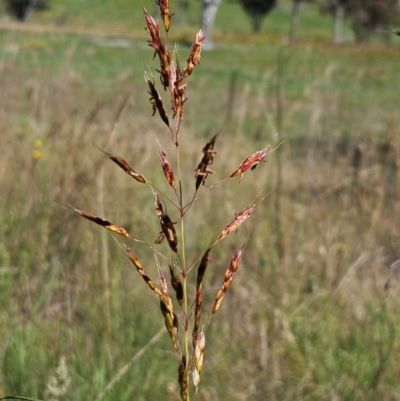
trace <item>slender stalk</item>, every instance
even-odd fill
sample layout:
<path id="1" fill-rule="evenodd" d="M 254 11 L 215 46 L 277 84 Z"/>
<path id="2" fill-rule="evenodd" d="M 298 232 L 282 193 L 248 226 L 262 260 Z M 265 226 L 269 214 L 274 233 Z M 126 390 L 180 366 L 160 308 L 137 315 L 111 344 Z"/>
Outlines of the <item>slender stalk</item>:
<path id="1" fill-rule="evenodd" d="M 187 364 L 189 364 L 189 346 L 188 323 L 188 305 L 187 282 L 186 257 L 185 246 L 185 235 L 184 214 L 183 199 L 181 187 L 182 183 L 181 167 L 180 158 L 180 149 L 178 144 L 176 147 L 177 155 L 178 177 L 180 188 L 179 202 L 180 212 L 181 249 L 181 266 L 183 293 L 183 308 L 185 321 L 184 346 Z M 190 401 L 190 392 L 189 390 L 187 400 Z M 176 137 L 178 137 L 179 131 L 179 127 L 177 130 Z"/>
<path id="2" fill-rule="evenodd" d="M 107 235 L 107 232 L 101 232 L 101 269 L 103 296 L 103 307 L 104 329 L 104 338 L 103 336 L 104 345 L 107 356 L 109 366 L 112 367 L 112 357 L 110 348 L 111 326 L 110 290 L 110 278 L 108 266 L 109 254 Z M 97 182 L 98 191 L 97 195 L 100 215 L 104 215 L 104 166 L 101 166 Z"/>
<path id="3" fill-rule="evenodd" d="M 276 187 L 275 194 L 275 219 L 276 241 L 276 246 L 279 259 L 281 262 L 285 252 L 283 239 L 281 210 L 280 206 L 281 202 L 281 194 L 283 178 L 282 175 L 282 162 L 281 149 L 277 148 L 277 162 Z M 280 139 L 283 140 L 283 115 L 284 111 L 283 98 L 284 68 L 284 59 L 283 48 L 281 47 L 278 52 L 277 65 L 277 81 L 276 94 L 277 108 L 276 123 Z"/>

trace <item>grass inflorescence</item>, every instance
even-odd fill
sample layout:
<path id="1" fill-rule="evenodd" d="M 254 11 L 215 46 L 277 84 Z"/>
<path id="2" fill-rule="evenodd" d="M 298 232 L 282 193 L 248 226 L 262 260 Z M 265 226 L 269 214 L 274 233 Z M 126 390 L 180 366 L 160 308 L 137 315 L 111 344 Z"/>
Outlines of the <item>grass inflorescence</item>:
<path id="1" fill-rule="evenodd" d="M 50 12 L 58 12 L 56 4 L 69 8 L 64 32 L 41 33 L 35 30 L 36 16 L 20 30 L 5 23 L 0 35 L 0 126 L 2 142 L 0 164 L 0 394 L 19 394 L 47 400 L 47 386 L 64 356 L 71 382 L 65 398 L 79 400 L 179 400 L 178 359 L 167 326 L 172 316 L 161 312 L 160 301 L 124 251 L 123 243 L 133 251 L 148 277 L 161 292 L 164 278 L 178 319 L 182 316 L 183 286 L 178 265 L 165 237 L 160 245 L 153 244 L 162 231 L 150 182 L 176 232 L 178 254 L 182 255 L 179 209 L 175 207 L 181 184 L 186 206 L 192 201 L 197 177 L 201 183 L 193 205 L 185 215 L 185 247 L 187 257 L 191 320 L 198 346 L 192 350 L 192 372 L 200 372 L 199 400 L 304 400 L 339 399 L 392 401 L 398 399 L 399 291 L 399 177 L 398 37 L 391 47 L 339 45 L 311 38 L 318 26 L 329 39 L 330 27 L 307 7 L 304 12 L 302 41 L 284 46 L 284 72 L 277 74 L 276 56 L 281 46 L 280 35 L 286 31 L 290 9 L 281 7 L 265 19 L 264 30 L 275 41 L 265 41 L 266 35 L 242 38 L 247 30 L 238 4 L 222 3 L 215 33 L 218 46 L 206 54 L 190 79 L 179 144 L 182 173 L 179 181 L 177 153 L 170 130 L 158 113 L 151 119 L 150 88 L 143 79 L 143 60 L 152 67 L 145 72 L 162 98 L 170 127 L 175 128 L 169 103 L 146 43 L 142 10 L 130 1 L 123 21 L 135 32 L 127 35 L 132 47 L 116 49 L 75 28 L 76 19 L 83 22 L 93 3 L 56 1 Z M 276 250 L 275 208 L 270 200 L 260 203 L 250 219 L 207 251 L 222 231 L 240 212 L 257 203 L 259 190 L 276 188 L 277 151 L 269 157 L 270 163 L 245 172 L 241 184 L 229 177 L 252 152 L 265 147 L 265 132 L 270 133 L 273 147 L 283 139 L 276 132 L 292 138 L 281 147 L 282 173 L 280 203 L 283 256 Z M 204 352 L 201 337 L 204 320 L 210 313 L 232 257 L 245 241 L 249 223 L 252 231 L 233 282 L 205 333 Z M 96 226 L 53 203 L 75 206 L 127 231 L 131 238 Z M 178 27 L 174 16 L 168 38 L 185 37 L 179 48 L 183 68 L 190 50 L 186 38 L 195 39 L 193 27 Z M 194 177 L 204 155 L 202 150 L 227 119 L 215 143 L 214 163 L 204 168 L 215 172 Z M 108 18 L 95 21 L 104 38 L 120 32 L 111 28 L 110 0 L 89 17 L 92 22 L 100 11 Z M 141 183 L 96 147 L 121 158 L 148 183 Z M 276 76 L 282 75 L 282 125 L 277 129 Z M 191 7 L 188 22 L 195 26 L 199 17 Z M 183 329 L 178 326 L 181 353 Z M 151 1 L 143 4 L 154 15 Z M 169 284 L 169 275 L 175 275 L 175 284 Z M 236 20 L 228 12 L 235 6 Z"/>
<path id="2" fill-rule="evenodd" d="M 130 261 L 158 299 L 163 319 L 178 361 L 178 381 L 180 388 L 180 396 L 183 401 L 190 400 L 191 382 L 194 386 L 196 395 L 200 382 L 200 374 L 203 368 L 206 332 L 210 319 L 219 309 L 240 264 L 244 244 L 235 252 L 225 274 L 222 286 L 215 296 L 214 304 L 210 311 L 203 311 L 204 286 L 203 281 L 212 252 L 222 239 L 239 229 L 255 210 L 256 204 L 249 205 L 235 215 L 235 219 L 225 227 L 215 239 L 210 238 L 211 245 L 200 258 L 187 253 L 186 244 L 186 232 L 191 232 L 191 228 L 186 222 L 188 213 L 200 204 L 199 199 L 208 196 L 211 189 L 224 183 L 227 179 L 239 176 L 239 184 L 246 171 L 255 169 L 271 152 L 271 147 L 267 147 L 248 156 L 231 175 L 207 188 L 206 183 L 207 177 L 215 172 L 211 169 L 217 156 L 217 142 L 220 132 L 211 137 L 200 151 L 202 155 L 197 167 L 185 165 L 181 162 L 181 150 L 188 139 L 183 131 L 184 109 L 188 96 L 189 79 L 200 62 L 205 30 L 201 29 L 197 32 L 185 65 L 180 61 L 178 48 L 169 42 L 169 31 L 171 27 L 171 12 L 168 0 L 157 1 L 164 31 L 162 35 L 159 23 L 143 8 L 146 26 L 149 37 L 148 44 L 154 51 L 154 57 L 159 61 L 159 67 L 154 70 L 160 75 L 161 91 L 157 88 L 156 80 L 147 77 L 154 74 L 148 70 L 145 75 L 152 112 L 152 116 L 158 116 L 167 128 L 165 133 L 155 135 L 161 166 L 166 182 L 170 186 L 165 189 L 155 185 L 143 175 L 136 172 L 123 157 L 103 150 L 104 154 L 138 182 L 148 186 L 154 199 L 155 213 L 159 222 L 160 231 L 153 245 L 145 243 L 140 237 L 140 233 L 129 234 L 127 230 L 103 218 L 82 210 L 73 208 L 75 213 L 113 232 L 130 239 L 142 246 L 148 246 L 153 252 L 158 279 L 152 279 L 133 250 L 124 243 L 123 247 Z M 161 143 L 165 141 L 165 137 L 170 139 L 170 149 L 176 153 L 176 163 L 174 167 L 170 164 Z M 196 261 L 200 261 L 197 271 L 196 283 L 192 291 L 189 275 L 195 273 Z M 194 175 L 192 188 L 188 187 L 183 175 Z M 169 291 L 166 275 L 168 266 L 169 278 L 174 294 Z M 225 202 L 221 201 L 215 212 L 223 211 Z M 168 117 L 166 103 L 170 104 L 172 116 Z M 171 210 L 176 212 L 174 217 L 167 212 L 167 205 Z M 159 247 L 163 242 L 168 245 L 167 251 Z M 145 265 L 151 267 L 154 262 L 145 261 Z M 207 214 L 211 212 L 204 209 L 203 213 Z M 194 314 L 191 308 L 195 305 Z M 168 99 L 164 103 L 163 96 Z"/>

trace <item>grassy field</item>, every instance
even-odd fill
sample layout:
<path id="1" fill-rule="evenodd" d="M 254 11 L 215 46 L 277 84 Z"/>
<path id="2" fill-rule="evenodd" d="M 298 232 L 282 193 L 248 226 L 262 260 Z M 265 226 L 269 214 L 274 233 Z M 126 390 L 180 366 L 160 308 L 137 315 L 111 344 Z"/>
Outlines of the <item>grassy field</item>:
<path id="1" fill-rule="evenodd" d="M 399 258 L 400 119 L 397 106 L 400 92 L 400 43 L 395 36 L 391 47 L 385 47 L 378 42 L 363 46 L 330 43 L 331 21 L 307 6 L 301 18 L 298 40 L 289 44 L 283 37 L 289 31 L 290 5 L 284 5 L 267 17 L 259 37 L 249 34 L 250 25 L 236 4 L 222 4 L 215 29 L 216 48 L 203 53 L 202 61 L 188 84 L 188 100 L 181 135 L 182 184 L 186 198 L 192 194 L 194 171 L 206 141 L 222 128 L 217 144 L 213 175 L 207 179 L 209 185 L 229 175 L 245 157 L 269 144 L 273 147 L 286 140 L 262 165 L 246 174 L 240 185 L 234 178 L 203 194 L 187 218 L 186 251 L 190 263 L 202 255 L 212 239 L 263 190 L 270 193 L 240 230 L 213 249 L 213 260 L 205 280 L 205 303 L 209 311 L 227 265 L 237 247 L 250 236 L 239 269 L 222 306 L 208 330 L 199 400 L 383 400 L 400 400 L 399 367 L 399 278 L 394 269 L 389 288 L 385 290 L 391 264 Z M 160 167 L 154 133 L 176 167 L 169 131 L 152 113 L 143 76 L 146 68 L 157 74 L 151 51 L 147 46 L 141 3 L 152 13 L 152 1 L 53 1 L 50 11 L 37 15 L 23 27 L 10 22 L 1 22 L 0 47 L 0 394 L 15 394 L 47 400 L 178 400 L 177 363 L 155 298 L 129 264 L 118 237 L 74 215 L 68 205 L 96 213 L 128 229 L 134 236 L 152 244 L 160 231 L 150 190 L 131 179 L 103 156 L 99 148 L 121 155 L 137 170 L 166 191 L 167 186 Z M 177 15 L 171 38 L 178 41 L 182 62 L 186 61 L 198 16 L 198 3 L 193 1 L 186 17 Z M 161 330 L 162 334 L 109 391 L 103 393 L 118 373 Z M 135 245 L 135 250 L 153 279 L 158 276 L 153 254 L 147 247 Z M 60 362 L 64 360 L 70 383 L 65 393 L 55 396 L 47 385 L 57 378 L 60 389 L 64 379 Z M 277 182 L 279 162 L 283 173 L 281 188 Z M 166 209 L 177 219 L 172 205 Z"/>

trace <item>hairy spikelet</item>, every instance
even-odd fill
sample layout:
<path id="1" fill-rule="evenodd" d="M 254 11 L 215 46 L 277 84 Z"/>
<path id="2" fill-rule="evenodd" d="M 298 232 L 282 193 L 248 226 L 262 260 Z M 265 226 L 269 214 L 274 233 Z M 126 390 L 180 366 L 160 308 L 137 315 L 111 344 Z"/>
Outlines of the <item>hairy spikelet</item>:
<path id="1" fill-rule="evenodd" d="M 161 43 L 161 39 L 158 25 L 152 16 L 150 16 L 145 8 L 143 6 L 143 11 L 145 16 L 145 20 L 147 25 L 146 29 L 150 36 L 151 40 L 148 41 L 149 46 L 153 48 L 154 48 L 156 54 L 157 53 L 158 55 L 159 49 L 159 44 Z"/>
<path id="2" fill-rule="evenodd" d="M 157 244 L 161 243 L 165 237 L 170 247 L 173 252 L 177 253 L 177 247 L 178 241 L 175 229 L 174 224 L 168 215 L 164 213 L 162 205 L 157 194 L 154 194 L 155 200 L 156 213 L 160 223 L 161 231 L 156 241 Z"/>
<path id="3" fill-rule="evenodd" d="M 147 183 L 147 181 L 144 176 L 135 172 L 130 166 L 123 158 L 111 153 L 105 152 L 103 151 L 109 158 L 121 168 L 129 175 L 135 179 L 137 181 L 141 183 Z"/>
<path id="4" fill-rule="evenodd" d="M 234 274 L 237 270 L 239 266 L 241 258 L 243 248 L 243 244 L 235 253 L 231 260 L 230 264 L 225 273 L 225 276 L 223 284 L 217 294 L 215 300 L 212 310 L 211 315 L 214 315 L 220 307 L 222 303 L 224 297 L 230 286 L 233 279 Z"/>
<path id="5" fill-rule="evenodd" d="M 181 282 L 178 276 L 175 272 L 173 267 L 170 263 L 169 265 L 169 269 L 170 273 L 171 284 L 175 292 L 176 296 L 176 298 L 180 306 L 184 305 L 183 304 L 184 297 L 183 292 L 183 287 Z"/>
<path id="6" fill-rule="evenodd" d="M 171 314 L 174 314 L 174 311 L 171 299 L 167 294 L 159 289 L 154 282 L 149 276 L 142 266 L 137 256 L 127 245 L 123 244 L 126 253 L 129 259 L 135 267 L 138 272 L 142 277 L 149 287 L 160 299 L 165 305 L 168 310 Z"/>
<path id="7" fill-rule="evenodd" d="M 230 177 L 234 177 L 239 175 L 239 181 L 240 183 L 244 173 L 245 172 L 249 169 L 254 170 L 260 162 L 264 161 L 264 159 L 271 151 L 271 147 L 269 146 L 257 152 L 256 152 L 249 156 L 239 165 L 238 169 L 233 172 L 230 176 Z"/>
<path id="8" fill-rule="evenodd" d="M 197 272 L 196 290 L 195 303 L 194 322 L 192 334 L 192 344 L 194 348 L 196 348 L 196 344 L 198 337 L 198 330 L 200 326 L 201 313 L 203 298 L 203 292 L 202 285 L 205 272 L 210 261 L 209 254 L 212 248 L 208 248 L 204 254 L 199 264 Z"/>
<path id="9" fill-rule="evenodd" d="M 181 400 L 183 401 L 187 401 L 188 397 L 189 387 L 189 374 L 187 362 L 187 359 L 185 355 L 183 355 L 179 364 L 178 369 L 178 381 L 180 386 L 180 390 Z"/>
<path id="10" fill-rule="evenodd" d="M 166 32 L 168 32 L 170 28 L 170 20 L 173 14 L 170 13 L 169 1 L 167 0 L 156 0 L 156 4 L 158 5 L 160 9 L 161 15 L 164 25 Z"/>
<path id="11" fill-rule="evenodd" d="M 177 354 L 179 354 L 179 348 L 178 327 L 179 327 L 178 322 L 178 318 L 175 312 L 171 312 L 165 303 L 164 300 L 160 300 L 160 308 L 164 318 L 165 325 L 169 334 L 174 348 Z"/>
<path id="12" fill-rule="evenodd" d="M 128 232 L 123 228 L 116 225 L 107 220 L 97 216 L 93 214 L 79 209 L 73 208 L 74 213 L 75 213 L 109 230 L 125 237 L 130 238 L 130 236 Z"/>
<path id="13" fill-rule="evenodd" d="M 196 192 L 200 186 L 200 185 L 204 184 L 206 179 L 208 175 L 214 172 L 208 168 L 214 161 L 214 156 L 216 152 L 214 150 L 215 143 L 218 136 L 218 133 L 209 140 L 202 150 L 203 156 L 197 167 L 195 171 L 195 177 L 196 181 L 195 182 Z"/>
<path id="14" fill-rule="evenodd" d="M 235 213 L 235 219 L 224 228 L 224 229 L 219 235 L 216 241 L 217 242 L 224 238 L 231 233 L 237 231 L 242 224 L 249 218 L 255 209 L 256 205 L 246 206 L 242 211 L 238 212 L 240 213 Z"/>
<path id="15" fill-rule="evenodd" d="M 159 153 L 162 169 L 163 169 L 164 175 L 167 180 L 169 184 L 172 188 L 175 188 L 175 180 L 173 171 L 171 166 L 166 156 L 165 152 L 163 152 L 160 148 Z"/>
<path id="16" fill-rule="evenodd" d="M 203 46 L 203 42 L 205 38 L 205 31 L 206 30 L 202 29 L 197 32 L 195 40 L 192 46 L 190 54 L 188 59 L 187 60 L 186 74 L 191 75 L 195 66 L 199 64 L 200 64 L 201 52 L 201 50 Z"/>
<path id="17" fill-rule="evenodd" d="M 194 352 L 194 366 L 192 374 L 193 381 L 194 387 L 195 385 L 196 390 L 195 394 L 197 394 L 199 385 L 200 383 L 200 375 L 202 370 L 203 364 L 203 359 L 205 347 L 205 338 L 204 327 L 201 332 L 198 335 Z"/>
<path id="18" fill-rule="evenodd" d="M 186 77 L 185 71 L 180 68 L 179 61 L 172 72 L 174 79 L 173 85 L 171 85 L 172 90 L 171 91 L 171 106 L 173 111 L 173 115 L 174 119 L 177 116 L 179 120 L 182 120 L 184 114 L 183 109 L 184 105 L 187 100 L 187 84 L 183 82 Z"/>
<path id="19" fill-rule="evenodd" d="M 145 77 L 145 80 L 148 85 L 149 89 L 149 92 L 148 92 L 150 96 L 149 100 L 152 106 L 153 110 L 153 117 L 155 114 L 157 110 L 158 112 L 160 117 L 165 124 L 169 127 L 170 127 L 169 123 L 169 119 L 165 109 L 163 103 L 162 99 L 157 90 L 155 86 L 155 83 L 149 79 L 150 78 Z"/>
<path id="20" fill-rule="evenodd" d="M 161 38 L 159 32 L 159 26 L 155 21 L 147 12 L 145 8 L 143 8 L 146 24 L 147 25 L 146 29 L 148 32 L 151 40 L 148 41 L 149 46 L 153 48 L 156 54 L 158 55 L 160 63 L 160 78 L 162 83 L 165 91 L 169 86 L 169 78 L 171 73 L 170 69 L 171 63 L 171 56 L 167 48 Z M 161 0 L 162 4 L 166 0 Z"/>

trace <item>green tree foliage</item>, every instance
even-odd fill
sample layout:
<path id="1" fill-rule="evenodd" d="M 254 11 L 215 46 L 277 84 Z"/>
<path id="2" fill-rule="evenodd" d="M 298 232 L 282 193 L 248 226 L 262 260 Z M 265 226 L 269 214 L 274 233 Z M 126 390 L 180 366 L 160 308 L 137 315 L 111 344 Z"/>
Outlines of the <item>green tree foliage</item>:
<path id="1" fill-rule="evenodd" d="M 252 28 L 253 32 L 256 33 L 260 31 L 262 22 L 264 18 L 268 13 L 272 11 L 276 4 L 276 0 L 237 0 L 241 5 L 246 13 L 251 18 Z"/>
<path id="2" fill-rule="evenodd" d="M 45 10 L 48 6 L 48 0 L 4 0 L 6 7 L 7 11 L 15 17 L 20 21 L 26 21 L 31 15 L 34 11 Z"/>
<path id="3" fill-rule="evenodd" d="M 398 0 L 349 0 L 349 11 L 351 15 L 352 26 L 355 36 L 356 42 L 364 42 L 368 40 L 373 32 L 375 30 L 380 26 L 389 25 L 398 14 Z"/>
<path id="4" fill-rule="evenodd" d="M 338 8 L 344 9 L 344 15 L 350 19 L 356 42 L 365 42 L 369 40 L 372 33 L 377 30 L 380 26 L 390 25 L 399 14 L 398 0 L 327 0 L 321 9 L 330 13 L 336 18 Z"/>

